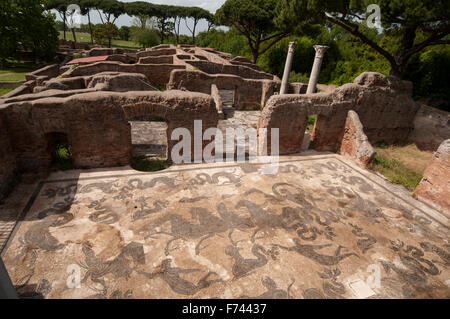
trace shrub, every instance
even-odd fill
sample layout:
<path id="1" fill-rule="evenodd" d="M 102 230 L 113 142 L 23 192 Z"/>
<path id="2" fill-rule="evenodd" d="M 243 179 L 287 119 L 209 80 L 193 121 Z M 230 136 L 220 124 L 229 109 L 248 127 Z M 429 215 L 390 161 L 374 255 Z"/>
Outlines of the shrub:
<path id="1" fill-rule="evenodd" d="M 111 48 L 111 43 L 113 39 L 119 39 L 120 37 L 119 31 L 117 27 L 113 24 L 108 22 L 100 26 L 96 27 L 93 33 L 94 39 L 96 43 L 103 45 L 107 44 L 109 48 L 110 46 Z"/>
<path id="2" fill-rule="evenodd" d="M 160 37 L 158 31 L 153 29 L 147 29 L 137 28 L 135 27 L 131 29 L 131 37 L 135 43 L 136 43 L 140 44 L 143 48 L 147 48 L 155 46 L 159 44 L 160 42 Z"/>

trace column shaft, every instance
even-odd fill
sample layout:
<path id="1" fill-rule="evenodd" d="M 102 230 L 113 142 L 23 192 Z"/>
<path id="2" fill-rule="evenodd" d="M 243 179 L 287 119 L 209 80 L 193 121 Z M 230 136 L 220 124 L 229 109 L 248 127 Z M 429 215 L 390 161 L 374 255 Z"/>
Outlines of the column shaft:
<path id="1" fill-rule="evenodd" d="M 290 42 L 289 44 L 289 48 L 285 66 L 283 77 L 281 85 L 280 94 L 288 94 L 289 77 L 292 65 L 292 63 L 296 46 L 296 42 Z"/>
<path id="2" fill-rule="evenodd" d="M 324 54 L 328 48 L 327 46 L 316 45 L 314 48 L 316 51 L 316 53 L 308 85 L 307 94 L 313 93 L 315 92 L 319 77 Z"/>

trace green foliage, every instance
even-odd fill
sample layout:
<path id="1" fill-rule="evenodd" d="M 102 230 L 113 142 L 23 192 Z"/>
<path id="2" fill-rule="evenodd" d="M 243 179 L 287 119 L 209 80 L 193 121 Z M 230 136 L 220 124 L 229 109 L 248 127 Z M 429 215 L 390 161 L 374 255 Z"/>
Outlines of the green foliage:
<path id="1" fill-rule="evenodd" d="M 293 83 L 297 82 L 304 83 L 308 83 L 309 81 L 309 73 L 296 73 L 295 71 L 291 71 L 289 78 L 289 82 Z"/>
<path id="2" fill-rule="evenodd" d="M 129 41 L 130 37 L 130 27 L 126 26 L 123 26 L 119 29 L 120 39 L 125 41 Z"/>
<path id="3" fill-rule="evenodd" d="M 118 39 L 120 38 L 120 34 L 118 28 L 112 23 L 108 22 L 95 28 L 93 36 L 96 43 L 104 45 L 108 45 L 108 47 L 111 47 L 111 43 L 113 39 Z"/>
<path id="4" fill-rule="evenodd" d="M 12 91 L 12 89 L 10 89 L 0 88 L 0 96 L 2 96 Z"/>
<path id="5" fill-rule="evenodd" d="M 126 13 L 125 8 L 125 6 L 123 2 L 115 0 L 102 0 L 100 1 L 96 1 L 95 3 L 95 7 L 103 12 L 105 19 L 106 23 L 110 23 L 111 22 L 111 18 L 114 17 L 112 23 L 121 15 L 125 14 Z"/>
<path id="6" fill-rule="evenodd" d="M 450 47 L 432 47 L 421 53 L 414 55 L 408 64 L 402 77 L 413 82 L 414 94 L 415 98 L 434 98 L 446 100 L 450 104 L 450 78 L 448 74 L 450 67 Z"/>
<path id="7" fill-rule="evenodd" d="M 54 162 L 53 165 L 53 170 L 69 170 L 73 168 L 72 159 L 71 146 L 65 143 L 60 143 L 56 145 Z"/>
<path id="8" fill-rule="evenodd" d="M 138 171 L 146 172 L 150 172 L 159 171 L 166 169 L 172 166 L 172 162 L 168 160 L 150 159 L 149 159 L 144 156 L 138 156 L 133 158 L 132 163 L 132 168 Z"/>
<path id="9" fill-rule="evenodd" d="M 315 123 L 317 119 L 317 115 L 310 115 L 309 117 L 308 115 L 307 126 L 306 131 L 312 133 L 314 128 Z"/>
<path id="10" fill-rule="evenodd" d="M 279 41 L 288 35 L 289 31 L 277 27 L 274 22 L 277 4 L 277 0 L 227 0 L 223 5 L 216 13 L 216 21 L 220 24 L 233 27 L 241 34 L 245 36 L 252 54 L 252 61 L 256 64 L 258 57 Z"/>
<path id="11" fill-rule="evenodd" d="M 130 30 L 130 35 L 134 42 L 138 43 L 140 45 L 144 48 L 147 48 L 155 46 L 159 44 L 160 42 L 160 37 L 158 31 L 151 29 L 144 28 L 144 29 L 136 27 L 131 27 Z"/>
<path id="12" fill-rule="evenodd" d="M 35 54 L 36 58 L 48 60 L 52 59 L 55 55 L 58 43 L 58 34 L 55 28 L 55 16 L 44 11 L 44 0 L 2 0 L 0 3 L 0 64 L 4 65 L 7 59 L 16 58 L 18 50 L 30 50 Z"/>
<path id="13" fill-rule="evenodd" d="M 336 25 L 356 37 L 363 43 L 379 53 L 389 62 L 391 68 L 390 74 L 400 76 L 403 72 L 409 59 L 415 54 L 421 51 L 426 47 L 441 43 L 450 33 L 449 23 L 450 17 L 450 7 L 447 0 L 348 0 L 344 1 L 328 0 L 280 0 L 276 22 L 280 25 L 296 25 L 309 18 L 324 24 L 330 23 Z M 364 23 L 371 13 L 366 11 L 369 4 L 378 4 L 381 10 L 381 19 L 383 30 L 392 36 L 391 40 L 395 40 L 395 44 L 387 47 L 379 39 L 372 36 L 373 31 L 368 30 Z M 419 41 L 419 33 L 424 34 L 424 38 Z M 345 70 L 349 66 L 340 66 Z"/>
<path id="14" fill-rule="evenodd" d="M 377 155 L 373 161 L 370 165 L 369 168 L 380 173 L 388 178 L 393 183 L 402 185 L 407 189 L 412 192 L 418 185 L 422 179 L 422 175 L 412 170 L 407 167 L 402 163 L 394 159 L 389 159 L 381 156 Z"/>
<path id="15" fill-rule="evenodd" d="M 197 44 L 201 47 L 209 47 L 214 48 L 220 51 L 230 53 L 234 56 L 239 56 L 251 57 L 251 53 L 249 52 L 247 39 L 242 35 L 238 34 L 235 28 L 231 28 L 228 32 L 222 30 L 218 30 L 214 29 L 209 32 L 202 32 L 198 34 L 197 39 Z"/>

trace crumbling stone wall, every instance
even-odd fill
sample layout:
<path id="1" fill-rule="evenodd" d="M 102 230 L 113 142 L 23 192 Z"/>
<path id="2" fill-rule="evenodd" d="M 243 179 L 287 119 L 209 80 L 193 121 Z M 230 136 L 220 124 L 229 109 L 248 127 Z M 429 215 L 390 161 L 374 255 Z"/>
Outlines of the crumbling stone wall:
<path id="1" fill-rule="evenodd" d="M 146 64 L 173 64 L 174 62 L 174 57 L 171 55 L 167 56 L 154 56 L 142 57 L 139 59 L 139 63 Z"/>
<path id="2" fill-rule="evenodd" d="M 409 135 L 413 128 L 413 121 L 418 109 L 418 104 L 411 99 L 412 86 L 410 82 L 402 81 L 396 78 L 372 72 L 367 72 L 357 77 L 353 83 L 346 84 L 330 93 L 272 96 L 264 109 L 260 123 L 260 127 L 280 127 L 280 139 L 282 135 L 287 141 L 280 141 L 280 152 L 285 154 L 290 153 L 294 150 L 300 150 L 301 144 L 296 142 L 303 140 L 304 131 L 303 127 L 307 116 L 314 114 L 318 115 L 313 134 L 313 147 L 320 151 L 338 151 L 343 136 L 345 124 L 349 110 L 353 110 L 357 113 L 364 128 L 365 133 L 372 144 L 382 140 L 388 143 L 407 140 Z M 290 128 L 302 128 L 298 132 Z M 284 125 L 290 129 L 283 129 Z M 295 141 L 296 145 L 289 145 Z"/>
<path id="3" fill-rule="evenodd" d="M 424 173 L 424 175 L 419 185 L 414 192 L 414 197 L 430 205 L 443 213 L 448 217 L 450 217 L 450 159 L 450 138 L 442 143 L 434 154 L 430 163 Z"/>
<path id="4" fill-rule="evenodd" d="M 48 78 L 57 77 L 59 74 L 59 68 L 60 68 L 58 64 L 52 64 L 54 65 L 49 65 L 47 66 L 30 73 L 26 74 L 26 81 L 35 80 L 39 77 L 44 77 Z"/>
<path id="5" fill-rule="evenodd" d="M 169 82 L 168 89 L 181 89 L 208 94 L 211 94 L 211 87 L 214 83 L 219 90 L 235 90 L 235 105 L 236 109 L 241 109 L 245 107 L 254 108 L 259 108 L 263 107 L 270 96 L 272 96 L 279 83 L 278 81 L 244 79 L 240 76 L 219 74 L 211 75 L 201 71 L 196 71 L 176 70 L 171 73 Z"/>
<path id="6" fill-rule="evenodd" d="M 175 91 L 168 92 L 152 91 L 150 92 L 129 92 L 125 93 L 105 92 L 96 92 L 73 95 L 65 98 L 46 98 L 28 101 L 21 101 L 0 105 L 0 114 L 5 120 L 4 126 L 8 131 L 12 147 L 16 156 L 17 166 L 20 171 L 34 171 L 47 168 L 51 165 L 52 155 L 48 147 L 47 134 L 56 133 L 62 133 L 67 135 L 68 141 L 72 148 L 73 164 L 75 168 L 113 167 L 129 164 L 131 157 L 131 133 L 128 119 L 140 116 L 151 116 L 163 118 L 168 124 L 167 135 L 169 139 L 174 128 L 182 127 L 187 128 L 194 137 L 194 120 L 198 119 L 203 121 L 203 129 L 217 126 L 218 117 L 213 99 L 209 96 L 196 93 Z M 168 141 L 168 151 L 169 159 L 171 150 L 176 141 Z"/>
<path id="7" fill-rule="evenodd" d="M 63 78 L 54 78 L 44 82 L 39 86 L 35 87 L 33 91 L 35 93 L 53 89 L 58 90 L 77 90 L 89 88 L 96 88 L 96 90 L 121 92 L 134 91 L 142 91 L 147 90 L 152 91 L 157 89 L 152 86 L 145 75 L 137 73 L 102 72 L 94 75 Z"/>
<path id="8" fill-rule="evenodd" d="M 10 141 L 10 137 L 5 124 L 1 116 L 0 117 L 0 202 L 5 198 L 8 192 L 16 177 L 16 165 L 15 156 L 11 147 Z"/>
<path id="9" fill-rule="evenodd" d="M 259 79 L 274 80 L 275 77 L 273 75 L 260 71 L 255 70 L 246 66 L 239 65 L 223 64 L 215 63 L 207 61 L 185 61 L 189 64 L 208 74 L 227 74 L 236 75 L 246 79 Z"/>
<path id="10" fill-rule="evenodd" d="M 116 62 L 107 62 L 99 62 L 87 65 L 80 66 L 63 74 L 63 77 L 86 76 L 104 72 L 113 72 L 136 73 L 144 74 L 148 78 L 151 83 L 164 87 L 168 84 L 172 70 L 186 69 L 184 65 L 160 64 L 124 64 Z"/>
<path id="11" fill-rule="evenodd" d="M 129 49 L 115 48 L 106 48 L 100 47 L 98 48 L 93 48 L 86 53 L 86 55 L 91 57 L 96 56 L 102 56 L 120 54 L 136 54 L 136 50 Z"/>
<path id="12" fill-rule="evenodd" d="M 439 147 L 442 142 L 450 138 L 450 113 L 445 111 L 434 108 L 421 103 L 418 111 L 414 119 L 414 129 L 409 137 L 410 141 L 414 142 L 420 149 L 434 151 Z"/>
<path id="13" fill-rule="evenodd" d="M 340 148 L 340 154 L 351 159 L 359 165 L 365 168 L 372 160 L 375 157 L 376 153 L 374 149 L 368 140 L 367 136 L 364 133 L 363 127 L 356 112 L 351 109 L 348 113 L 347 118 L 345 124 L 343 136 Z"/>
<path id="14" fill-rule="evenodd" d="M 163 48 L 161 49 L 155 48 L 152 49 L 144 51 L 141 51 L 137 53 L 137 57 L 140 59 L 145 57 L 149 57 L 166 56 L 173 55 L 177 54 L 177 49 L 173 48 Z"/>

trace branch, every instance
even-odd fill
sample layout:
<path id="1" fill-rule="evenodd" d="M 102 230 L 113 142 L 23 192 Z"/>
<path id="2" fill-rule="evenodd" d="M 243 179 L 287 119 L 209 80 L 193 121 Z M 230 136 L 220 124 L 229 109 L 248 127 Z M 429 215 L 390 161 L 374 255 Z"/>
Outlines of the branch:
<path id="1" fill-rule="evenodd" d="M 104 23 L 104 21 L 99 9 L 97 7 L 97 11 L 99 15 L 102 22 L 103 25 Z"/>
<path id="2" fill-rule="evenodd" d="M 269 40 L 273 38 L 279 37 L 279 36 L 283 35 L 284 38 L 286 36 L 290 33 L 285 32 L 287 33 L 279 33 L 263 39 L 260 42 L 262 43 Z"/>
<path id="3" fill-rule="evenodd" d="M 278 37 L 265 48 L 258 54 L 261 55 L 265 53 L 267 51 L 275 44 L 281 40 L 289 34 L 290 33 L 282 33 L 284 34 L 280 34 L 279 37 Z M 267 39 L 260 41 L 262 42 L 266 40 L 268 40 Z"/>
<path id="4" fill-rule="evenodd" d="M 410 48 L 407 52 L 407 53 L 411 55 L 420 51 L 424 48 L 428 46 L 439 44 L 449 44 L 450 40 L 441 40 L 441 39 L 449 34 L 450 34 L 450 25 L 441 30 L 437 30 L 427 39 L 422 42 L 415 45 Z"/>
<path id="5" fill-rule="evenodd" d="M 380 54 L 386 58 L 392 65 L 396 65 L 395 58 L 387 51 L 382 48 L 377 44 L 365 36 L 365 35 L 358 31 L 358 26 L 347 21 L 327 16 L 324 18 L 332 23 L 337 25 L 349 32 L 351 34 L 361 39 L 362 42 L 370 46 Z"/>
<path id="6" fill-rule="evenodd" d="M 186 26 L 191 33 L 192 33 L 192 31 L 190 27 L 189 27 L 187 22 L 187 18 L 184 18 Z"/>

